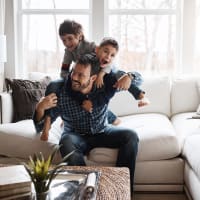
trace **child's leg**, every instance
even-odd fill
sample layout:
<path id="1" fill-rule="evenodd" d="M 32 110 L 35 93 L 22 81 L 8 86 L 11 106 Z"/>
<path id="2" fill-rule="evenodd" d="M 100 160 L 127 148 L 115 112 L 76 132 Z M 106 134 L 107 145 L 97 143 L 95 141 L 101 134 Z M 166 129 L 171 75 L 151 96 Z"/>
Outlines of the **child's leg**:
<path id="1" fill-rule="evenodd" d="M 133 79 L 131 83 L 132 84 L 136 86 L 141 86 L 142 82 L 143 84 L 143 79 L 141 74 L 138 72 L 134 71 L 130 73 L 133 75 Z M 124 75 L 125 74 L 127 74 L 123 71 L 119 70 L 112 71 L 115 73 L 117 79 L 118 79 Z"/>
<path id="2" fill-rule="evenodd" d="M 60 95 L 60 91 L 62 87 L 64 84 L 64 79 L 58 79 L 60 80 L 51 81 L 47 87 L 45 92 L 45 96 L 50 95 L 48 94 L 54 93 L 58 96 L 59 93 Z M 54 119 L 56 118 L 54 114 L 54 108 L 51 108 L 45 111 L 45 116 L 51 116 L 51 119 L 55 120 Z"/>
<path id="3" fill-rule="evenodd" d="M 44 123 L 44 127 L 42 133 L 40 137 L 41 140 L 46 141 L 48 140 L 49 132 L 49 131 L 51 127 L 51 120 L 50 116 L 46 116 L 45 119 Z"/>
<path id="4" fill-rule="evenodd" d="M 57 93 L 55 94 L 59 93 L 60 88 L 61 88 L 64 83 L 64 79 L 58 79 L 60 80 L 55 80 L 50 82 L 50 83 L 47 87 L 45 92 L 45 96 L 49 95 L 51 93 Z"/>
<path id="5" fill-rule="evenodd" d="M 131 74 L 133 78 L 131 82 L 131 84 L 128 90 L 133 96 L 134 98 L 138 100 L 139 98 L 140 100 L 139 96 L 141 92 L 144 92 L 138 87 L 142 84 L 143 80 L 143 79 L 140 73 L 136 72 L 131 72 Z M 125 72 L 118 70 L 114 72 L 116 76 L 117 80 L 118 79 L 123 76 L 124 76 Z"/>
<path id="6" fill-rule="evenodd" d="M 108 119 L 108 123 L 111 124 L 116 125 L 120 124 L 121 120 L 111 111 L 109 109 L 107 115 Z"/>

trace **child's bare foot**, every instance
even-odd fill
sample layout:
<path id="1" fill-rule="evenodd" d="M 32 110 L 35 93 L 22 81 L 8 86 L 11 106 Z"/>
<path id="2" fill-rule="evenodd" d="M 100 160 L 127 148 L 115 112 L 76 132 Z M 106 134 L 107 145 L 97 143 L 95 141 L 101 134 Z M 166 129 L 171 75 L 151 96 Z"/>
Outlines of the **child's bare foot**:
<path id="1" fill-rule="evenodd" d="M 112 122 L 113 123 L 111 124 L 116 126 L 120 124 L 121 122 L 122 121 L 118 118 L 117 118 Z"/>
<path id="2" fill-rule="evenodd" d="M 141 99 L 138 103 L 138 107 L 146 106 L 150 104 L 150 101 L 146 98 Z"/>
<path id="3" fill-rule="evenodd" d="M 43 132 L 40 137 L 40 140 L 44 141 L 48 141 L 48 133 L 44 132 Z"/>

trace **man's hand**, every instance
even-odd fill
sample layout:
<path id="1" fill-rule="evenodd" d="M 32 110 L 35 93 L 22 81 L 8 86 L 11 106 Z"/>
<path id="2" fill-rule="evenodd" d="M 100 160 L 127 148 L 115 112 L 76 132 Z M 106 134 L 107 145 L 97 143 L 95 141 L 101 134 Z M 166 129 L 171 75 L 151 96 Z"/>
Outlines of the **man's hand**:
<path id="1" fill-rule="evenodd" d="M 128 74 L 124 74 L 123 76 L 119 78 L 115 84 L 112 86 L 118 89 L 119 90 L 128 90 L 131 84 L 131 79 Z"/>
<path id="2" fill-rule="evenodd" d="M 93 110 L 93 106 L 91 101 L 89 100 L 84 100 L 82 104 L 83 109 L 84 109 L 89 112 L 91 113 Z"/>
<path id="3" fill-rule="evenodd" d="M 42 120 L 41 119 L 44 115 L 45 110 L 49 109 L 50 108 L 56 107 L 57 103 L 57 97 L 55 93 L 52 93 L 47 96 L 46 97 L 42 97 L 38 103 L 36 105 L 36 120 L 38 121 Z"/>
<path id="4" fill-rule="evenodd" d="M 57 97 L 55 93 L 52 93 L 47 96 L 45 97 L 42 97 L 36 106 L 36 110 L 41 109 L 46 110 L 53 107 L 56 107 L 57 103 Z"/>

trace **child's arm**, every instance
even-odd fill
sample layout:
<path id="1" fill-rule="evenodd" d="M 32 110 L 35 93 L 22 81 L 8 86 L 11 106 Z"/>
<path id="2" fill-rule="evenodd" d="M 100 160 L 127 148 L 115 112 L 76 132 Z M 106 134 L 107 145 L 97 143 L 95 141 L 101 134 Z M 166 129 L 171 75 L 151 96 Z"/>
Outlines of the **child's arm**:
<path id="1" fill-rule="evenodd" d="M 102 70 L 98 73 L 97 78 L 95 82 L 97 87 L 97 88 L 101 88 L 104 84 L 103 77 L 105 76 L 106 72 Z"/>
<path id="2" fill-rule="evenodd" d="M 44 122 L 44 127 L 42 133 L 40 137 L 40 139 L 44 141 L 48 141 L 49 131 L 51 127 L 51 117 L 50 116 L 46 116 Z"/>
<path id="3" fill-rule="evenodd" d="M 60 77 L 63 78 L 67 77 L 69 73 L 70 69 L 70 66 L 73 60 L 73 57 L 72 52 L 70 52 L 66 47 L 65 51 L 62 64 L 61 68 Z"/>
<path id="4" fill-rule="evenodd" d="M 97 88 L 101 88 L 104 84 L 103 77 L 104 79 L 105 74 L 109 74 L 111 71 L 113 66 L 109 65 L 100 69 L 102 70 L 99 72 L 95 83 L 96 83 Z"/>
<path id="5" fill-rule="evenodd" d="M 69 74 L 69 72 L 70 64 L 65 64 L 63 63 L 61 68 L 60 77 L 62 78 L 66 78 Z"/>

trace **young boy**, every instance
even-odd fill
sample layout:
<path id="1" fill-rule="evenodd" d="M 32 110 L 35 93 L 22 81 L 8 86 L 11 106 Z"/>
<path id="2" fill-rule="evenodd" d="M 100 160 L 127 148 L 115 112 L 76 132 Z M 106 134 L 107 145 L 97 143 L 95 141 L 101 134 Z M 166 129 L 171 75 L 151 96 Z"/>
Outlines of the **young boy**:
<path id="1" fill-rule="evenodd" d="M 97 63 L 99 65 L 100 65 L 101 70 L 99 73 L 99 79 L 100 87 L 103 87 L 103 77 L 104 77 L 106 73 L 110 73 L 113 69 L 114 67 L 112 64 L 115 57 L 118 52 L 119 48 L 117 41 L 112 38 L 105 37 L 101 42 L 98 48 L 97 46 L 95 51 L 96 53 L 91 56 L 96 57 Z M 139 107 L 144 106 L 149 104 L 149 102 L 147 98 L 145 98 L 145 92 L 140 89 L 137 85 L 141 84 L 141 79 L 137 79 L 138 77 L 134 74 L 138 74 L 136 73 L 128 73 L 128 74 L 118 70 L 114 72 L 117 79 L 118 80 L 114 86 L 115 87 L 119 89 L 126 90 L 127 90 L 133 95 L 135 99 L 139 100 L 138 105 Z M 107 99 L 98 98 L 98 96 L 92 97 L 94 96 L 91 96 L 87 98 L 89 99 L 83 101 L 83 108 L 89 112 L 92 112 L 93 106 L 95 106 L 102 105 L 106 100 Z M 128 76 L 128 79 L 123 77 Z"/>
<path id="2" fill-rule="evenodd" d="M 99 58 L 99 63 L 102 68 L 102 70 L 99 75 L 96 85 L 100 88 L 103 84 L 103 78 L 105 74 L 111 71 L 112 66 L 109 66 L 113 60 L 115 56 L 118 51 L 118 44 L 113 48 L 117 51 L 114 54 L 108 55 L 112 57 L 108 58 L 105 56 L 106 52 L 106 49 L 100 47 L 98 50 L 93 42 L 89 42 L 85 40 L 83 34 L 82 27 L 79 23 L 70 20 L 66 20 L 60 25 L 59 32 L 60 37 L 63 43 L 66 48 L 64 57 L 61 69 L 61 77 L 65 78 L 69 74 L 70 68 L 71 63 L 76 61 L 81 55 L 88 53 L 95 52 L 95 48 Z M 116 85 L 117 89 L 128 89 L 130 85 L 130 79 L 125 78 L 121 75 L 126 73 L 121 72 L 117 75 L 122 76 L 118 81 Z M 50 128 L 50 122 L 51 118 L 47 115 L 45 119 L 45 123 L 42 135 L 41 136 L 41 140 L 48 141 L 48 132 Z M 133 74 L 128 76 L 131 77 L 133 85 L 132 92 L 134 92 L 136 87 L 137 90 L 137 85 L 141 84 L 141 77 L 139 73 L 137 78 L 137 76 Z M 120 122 L 118 118 L 110 111 L 108 111 L 108 122 L 116 125 Z M 88 111 L 91 111 L 92 105 L 93 103 L 95 106 L 95 101 L 94 98 L 92 104 L 87 101 L 82 102 L 83 108 Z M 103 43 L 102 44 L 103 47 L 108 46 Z M 142 96 L 139 98 L 141 99 L 144 97 Z M 136 98 L 134 94 L 132 95 Z"/>

